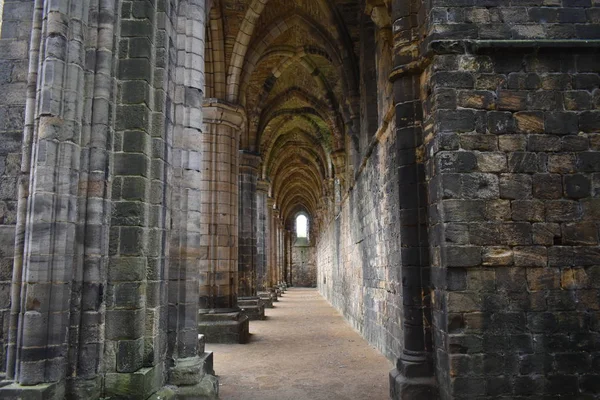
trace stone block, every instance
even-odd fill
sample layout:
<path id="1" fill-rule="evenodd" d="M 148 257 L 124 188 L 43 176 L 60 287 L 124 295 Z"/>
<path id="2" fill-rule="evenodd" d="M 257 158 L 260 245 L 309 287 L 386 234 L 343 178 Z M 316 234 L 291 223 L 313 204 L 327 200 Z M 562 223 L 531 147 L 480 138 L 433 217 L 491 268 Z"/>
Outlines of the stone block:
<path id="1" fill-rule="evenodd" d="M 250 321 L 255 320 L 265 320 L 265 306 L 262 300 L 258 297 L 247 298 L 245 297 L 238 297 L 238 305 L 241 309 L 248 317 Z"/>
<path id="2" fill-rule="evenodd" d="M 25 386 L 13 383 L 0 387 L 0 397 L 4 400 L 61 400 L 65 398 L 65 388 L 64 383 L 49 383 L 30 386 Z"/>
<path id="3" fill-rule="evenodd" d="M 117 372 L 134 372 L 142 367 L 144 348 L 144 339 L 142 338 L 135 340 L 123 340 L 118 342 L 117 359 Z"/>
<path id="4" fill-rule="evenodd" d="M 136 372 L 132 373 L 107 373 L 105 376 L 105 393 L 107 397 L 118 399 L 139 400 L 146 400 L 152 394 L 164 385 L 163 368 L 162 364 L 149 368 L 143 368 Z"/>
<path id="5" fill-rule="evenodd" d="M 232 312 L 230 313 L 199 313 L 198 318 L 198 332 L 204 335 L 207 343 L 238 343 L 243 344 L 248 342 L 249 338 L 249 320 L 247 316 L 241 312 Z"/>
<path id="6" fill-rule="evenodd" d="M 175 360 L 175 365 L 169 370 L 169 383 L 178 386 L 193 386 L 198 384 L 206 374 L 211 374 L 213 371 L 213 361 L 212 352 L 208 353 L 205 353 L 201 356 L 189 358 L 184 358 Z"/>

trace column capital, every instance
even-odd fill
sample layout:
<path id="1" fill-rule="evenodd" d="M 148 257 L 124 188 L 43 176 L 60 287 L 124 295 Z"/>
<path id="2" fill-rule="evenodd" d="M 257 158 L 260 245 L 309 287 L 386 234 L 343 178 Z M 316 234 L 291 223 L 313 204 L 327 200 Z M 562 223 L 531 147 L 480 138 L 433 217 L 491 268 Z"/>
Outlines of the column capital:
<path id="1" fill-rule="evenodd" d="M 274 198 L 270 197 L 268 197 L 267 200 L 267 205 L 269 209 L 272 209 L 274 204 L 275 204 L 275 202 Z"/>
<path id="2" fill-rule="evenodd" d="M 225 101 L 213 98 L 208 98 L 204 100 L 202 108 L 203 117 L 203 121 L 205 124 L 226 125 L 236 129 L 241 129 L 246 120 L 246 114 L 245 110 L 242 106 L 225 102 Z"/>
<path id="3" fill-rule="evenodd" d="M 261 192 L 268 193 L 270 185 L 270 182 L 266 180 L 260 179 L 257 182 L 257 186 L 256 190 L 259 192 Z"/>
<path id="4" fill-rule="evenodd" d="M 262 159 L 260 155 L 256 153 L 249 152 L 245 150 L 239 150 L 239 163 L 240 169 L 258 171 L 260 165 L 262 161 Z"/>

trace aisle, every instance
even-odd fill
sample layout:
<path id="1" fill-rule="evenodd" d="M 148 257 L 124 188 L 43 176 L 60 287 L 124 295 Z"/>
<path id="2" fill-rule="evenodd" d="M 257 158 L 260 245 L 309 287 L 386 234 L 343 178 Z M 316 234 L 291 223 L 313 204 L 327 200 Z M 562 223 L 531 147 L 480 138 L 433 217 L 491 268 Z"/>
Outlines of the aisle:
<path id="1" fill-rule="evenodd" d="M 290 288 L 283 296 L 273 309 L 266 309 L 267 321 L 251 321 L 250 330 L 252 335 L 250 343 L 245 345 L 233 345 L 213 344 L 207 345 L 207 350 L 214 351 L 215 371 L 220 378 L 220 399 L 228 400 L 388 400 L 388 374 L 393 365 L 356 333 L 340 315 L 313 289 Z"/>

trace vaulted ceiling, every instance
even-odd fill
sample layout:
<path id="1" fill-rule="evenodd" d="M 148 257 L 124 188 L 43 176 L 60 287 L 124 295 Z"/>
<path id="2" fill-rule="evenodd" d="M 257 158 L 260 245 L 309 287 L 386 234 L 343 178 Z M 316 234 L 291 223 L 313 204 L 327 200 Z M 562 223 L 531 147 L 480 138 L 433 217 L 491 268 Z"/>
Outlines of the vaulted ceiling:
<path id="1" fill-rule="evenodd" d="M 247 116 L 247 123 L 241 135 L 241 149 L 260 154 L 262 161 L 260 177 L 271 182 L 270 192 L 285 221 L 302 211 L 314 216 L 332 178 L 341 173 L 340 163 L 334 164 L 344 152 L 350 122 L 359 114 L 358 95 L 358 71 L 356 58 L 359 34 L 358 25 L 362 2 L 345 0 L 213 0 L 209 17 L 206 52 L 206 97 L 214 97 L 244 106 Z"/>

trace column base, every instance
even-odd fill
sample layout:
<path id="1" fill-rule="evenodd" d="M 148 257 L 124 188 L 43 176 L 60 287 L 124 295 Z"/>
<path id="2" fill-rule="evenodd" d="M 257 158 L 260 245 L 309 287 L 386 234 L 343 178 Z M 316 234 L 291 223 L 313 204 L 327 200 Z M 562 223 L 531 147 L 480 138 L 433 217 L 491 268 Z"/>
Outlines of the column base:
<path id="1" fill-rule="evenodd" d="M 149 400 L 188 399 L 218 399 L 218 378 L 214 375 L 213 352 L 205 352 L 205 336 L 199 333 L 198 338 L 198 355 L 194 357 L 184 358 L 175 360 L 175 364 L 169 371 L 168 381 L 169 385 L 153 395 Z"/>
<path id="2" fill-rule="evenodd" d="M 271 294 L 273 302 L 278 302 L 278 297 L 280 297 L 280 293 L 281 293 L 279 289 L 275 287 L 271 287 L 267 289 L 270 294 Z"/>
<path id="3" fill-rule="evenodd" d="M 390 399 L 395 400 L 434 400 L 439 399 L 439 395 L 437 383 L 434 377 L 428 377 L 408 378 L 403 375 L 396 368 L 389 373 L 390 385 Z"/>
<path id="4" fill-rule="evenodd" d="M 104 397 L 117 399 L 145 400 L 158 391 L 164 386 L 164 365 L 161 363 L 153 367 L 144 368 L 132 373 L 107 373 L 105 376 L 105 388 Z"/>
<path id="5" fill-rule="evenodd" d="M 13 382 L 2 381 L 4 382 L 0 382 L 0 398 L 4 400 L 63 400 L 65 397 L 65 387 L 64 382 L 41 384 L 30 386 L 23 386 Z"/>
<path id="6" fill-rule="evenodd" d="M 259 292 L 258 295 L 262 301 L 266 309 L 267 308 L 274 308 L 272 295 L 268 292 Z"/>
<path id="7" fill-rule="evenodd" d="M 198 332 L 204 335 L 207 343 L 236 343 L 243 344 L 248 342 L 249 338 L 249 318 L 240 311 L 227 313 L 199 313 L 198 320 Z"/>
<path id="8" fill-rule="evenodd" d="M 173 392 L 175 396 L 174 399 L 218 399 L 218 378 L 214 376 L 213 363 L 213 355 L 211 351 L 198 356 L 176 360 L 175 365 L 169 372 L 169 384 L 174 385 L 164 389 Z"/>
<path id="9" fill-rule="evenodd" d="M 390 383 L 390 398 L 393 400 L 419 400 L 424 399 L 431 400 L 435 400 L 439 398 L 439 390 L 434 375 L 432 359 L 426 354 L 418 354 L 412 355 L 408 354 L 404 354 L 396 363 L 396 369 L 392 370 L 389 375 Z"/>
<path id="10" fill-rule="evenodd" d="M 256 296 L 254 297 L 238 297 L 238 305 L 244 312 L 248 317 L 250 321 L 255 320 L 265 320 L 265 306 L 260 297 Z"/>

